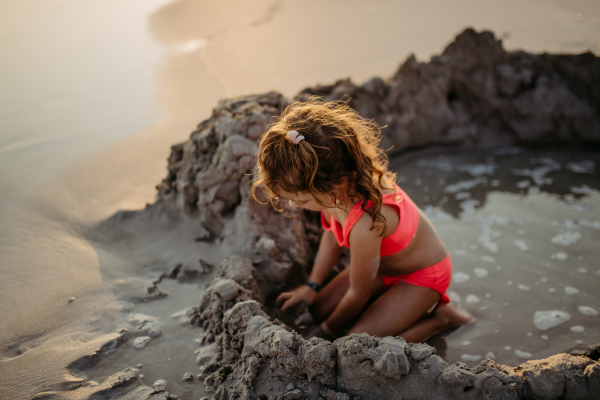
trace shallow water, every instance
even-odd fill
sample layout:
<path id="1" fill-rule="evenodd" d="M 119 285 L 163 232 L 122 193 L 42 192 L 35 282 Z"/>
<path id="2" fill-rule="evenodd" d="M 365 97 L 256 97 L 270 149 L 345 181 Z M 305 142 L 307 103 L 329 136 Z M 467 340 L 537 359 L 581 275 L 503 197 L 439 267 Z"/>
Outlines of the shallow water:
<path id="1" fill-rule="evenodd" d="M 468 149 L 447 150 L 433 149 L 413 153 L 392 161 L 391 168 L 398 173 L 401 186 L 429 216 L 447 246 L 453 261 L 453 280 L 449 290 L 452 303 L 477 317 L 477 323 L 430 340 L 450 362 L 463 361 L 472 366 L 488 356 L 503 364 L 517 365 L 528 359 L 544 358 L 559 352 L 567 352 L 596 341 L 600 319 L 593 315 L 600 307 L 597 288 L 600 278 L 600 268 L 597 261 L 600 251 L 596 245 L 600 239 L 600 156 L 597 151 L 580 149 L 539 149 L 504 148 L 472 151 Z M 557 311 L 546 315 L 539 312 Z"/>
<path id="2" fill-rule="evenodd" d="M 84 234 L 88 226 L 111 215 L 119 209 L 138 209 L 154 199 L 154 185 L 163 178 L 170 144 L 185 140 L 196 123 L 208 116 L 220 97 L 275 90 L 291 96 L 306 86 L 350 76 L 359 83 L 375 75 L 388 77 L 412 51 L 422 61 L 437 53 L 466 26 L 496 31 L 508 49 L 557 52 L 597 51 L 600 40 L 600 4 L 594 1 L 493 1 L 485 3 L 468 0 L 450 3 L 370 2 L 304 2 L 242 2 L 137 0 L 119 1 L 27 0 L 0 4 L 0 49 L 3 59 L 0 69 L 3 90 L 0 94 L 0 226 L 0 268 L 4 276 L 0 283 L 0 370 L 0 384 L 12 398 L 26 398 L 62 378 L 65 364 L 91 351 L 123 322 L 121 292 L 113 290 L 119 279 L 136 279 L 140 266 L 138 257 L 90 243 Z M 21 372 L 33 365 L 42 365 L 26 379 Z"/>

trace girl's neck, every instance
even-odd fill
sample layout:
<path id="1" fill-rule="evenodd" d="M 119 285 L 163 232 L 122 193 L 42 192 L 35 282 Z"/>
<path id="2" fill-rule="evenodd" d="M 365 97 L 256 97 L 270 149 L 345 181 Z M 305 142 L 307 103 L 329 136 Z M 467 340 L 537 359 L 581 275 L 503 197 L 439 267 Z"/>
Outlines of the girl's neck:
<path id="1" fill-rule="evenodd" d="M 364 196 L 359 194 L 353 189 L 348 189 L 345 193 L 345 197 L 337 200 L 338 202 L 335 208 L 349 213 L 352 208 L 355 205 L 364 201 Z M 390 191 L 381 187 L 378 180 L 374 178 L 374 185 L 378 187 L 384 195 L 389 193 Z M 388 182 L 386 177 L 384 175 L 383 180 L 384 186 L 394 186 Z"/>
<path id="2" fill-rule="evenodd" d="M 345 198 L 342 200 L 338 200 L 338 203 L 336 204 L 336 208 L 344 211 L 347 213 L 349 213 L 353 206 L 358 203 L 362 201 L 359 197 L 355 196 L 351 196 L 347 194 Z"/>
<path id="3" fill-rule="evenodd" d="M 337 199 L 337 203 L 335 209 L 341 210 L 348 214 L 353 207 L 364 200 L 364 196 L 361 195 L 355 192 L 354 189 L 350 189 L 345 192 L 345 196 L 341 199 Z"/>

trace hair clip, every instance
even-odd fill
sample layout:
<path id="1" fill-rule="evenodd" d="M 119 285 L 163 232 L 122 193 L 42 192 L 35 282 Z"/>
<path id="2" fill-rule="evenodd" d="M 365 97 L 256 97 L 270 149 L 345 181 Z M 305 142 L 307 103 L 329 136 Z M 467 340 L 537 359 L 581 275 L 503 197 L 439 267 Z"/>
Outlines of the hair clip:
<path id="1" fill-rule="evenodd" d="M 291 138 L 294 143 L 297 144 L 302 140 L 306 139 L 305 138 L 302 134 L 301 136 L 298 131 L 294 130 L 287 133 L 287 136 Z"/>

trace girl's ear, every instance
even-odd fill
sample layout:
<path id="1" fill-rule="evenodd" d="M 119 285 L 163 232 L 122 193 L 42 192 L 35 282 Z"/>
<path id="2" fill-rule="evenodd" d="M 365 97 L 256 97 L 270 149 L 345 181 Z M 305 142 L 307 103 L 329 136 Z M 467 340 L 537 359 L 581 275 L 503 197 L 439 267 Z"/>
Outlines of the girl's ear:
<path id="1" fill-rule="evenodd" d="M 335 189 L 334 190 L 339 192 L 346 193 L 348 189 L 349 183 L 349 182 L 347 178 L 343 178 L 339 184 L 337 184 Z"/>
<path id="2" fill-rule="evenodd" d="M 349 179 L 347 178 L 343 178 L 339 184 L 335 185 L 333 192 L 337 200 L 343 199 L 348 195 L 349 185 Z"/>

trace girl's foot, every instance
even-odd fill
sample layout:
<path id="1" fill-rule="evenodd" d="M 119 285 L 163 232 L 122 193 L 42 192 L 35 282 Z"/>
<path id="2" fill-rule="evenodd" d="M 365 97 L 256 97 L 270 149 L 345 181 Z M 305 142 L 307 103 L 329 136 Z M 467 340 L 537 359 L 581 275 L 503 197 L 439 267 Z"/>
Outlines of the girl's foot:
<path id="1" fill-rule="evenodd" d="M 440 330 L 438 332 L 444 331 L 448 329 L 458 327 L 465 324 L 472 324 L 476 322 L 476 318 L 467 312 L 463 310 L 459 311 L 449 304 L 445 304 L 437 306 L 433 313 L 433 318 L 437 319 L 439 323 Z"/>
<path id="2" fill-rule="evenodd" d="M 399 336 L 403 337 L 407 342 L 414 343 L 420 343 L 432 337 L 449 329 L 458 327 L 462 325 L 474 323 L 476 320 L 473 316 L 463 311 L 459 311 L 449 304 L 446 304 L 437 306 L 431 315 L 416 322 L 413 326 L 402 332 Z"/>

